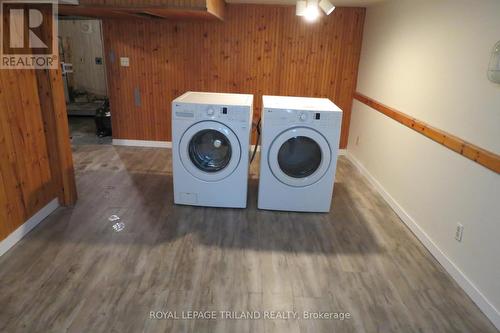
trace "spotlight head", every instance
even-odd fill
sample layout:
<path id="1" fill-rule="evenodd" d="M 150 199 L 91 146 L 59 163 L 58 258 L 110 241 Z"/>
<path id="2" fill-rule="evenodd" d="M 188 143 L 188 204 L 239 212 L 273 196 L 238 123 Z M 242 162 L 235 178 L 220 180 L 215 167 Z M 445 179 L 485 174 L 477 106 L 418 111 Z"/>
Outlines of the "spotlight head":
<path id="1" fill-rule="evenodd" d="M 296 4 L 296 15 L 299 16 L 304 16 L 306 11 L 307 5 L 307 1 L 305 0 L 298 0 Z"/>
<path id="2" fill-rule="evenodd" d="M 326 15 L 330 15 L 332 13 L 335 8 L 335 6 L 328 0 L 320 0 L 319 4 L 320 8 L 324 11 Z"/>
<path id="3" fill-rule="evenodd" d="M 314 1 L 309 0 L 307 4 L 307 5 L 306 9 L 304 13 L 304 17 L 307 21 L 312 22 L 316 20 L 319 16 L 319 11 L 317 3 Z"/>

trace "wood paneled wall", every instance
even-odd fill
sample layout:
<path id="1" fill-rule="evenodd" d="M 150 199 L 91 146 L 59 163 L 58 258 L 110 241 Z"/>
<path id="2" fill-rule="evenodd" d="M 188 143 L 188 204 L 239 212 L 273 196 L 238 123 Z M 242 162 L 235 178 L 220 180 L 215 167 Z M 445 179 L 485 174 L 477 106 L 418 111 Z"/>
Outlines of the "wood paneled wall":
<path id="1" fill-rule="evenodd" d="M 323 16 L 318 22 L 308 23 L 296 16 L 294 7 L 245 5 L 227 5 L 225 21 L 178 21 L 105 19 L 103 23 L 114 137 L 122 139 L 171 141 L 170 104 L 173 99 L 188 90 L 245 93 L 254 93 L 255 117 L 260 115 L 262 94 L 328 97 L 344 110 L 341 143 L 341 148 L 346 147 L 353 95 L 355 90 L 365 12 L 364 8 L 338 8 L 329 17 Z M 120 57 L 130 57 L 130 67 L 120 67 Z M 136 97 L 140 92 L 140 102 Z"/>
<path id="2" fill-rule="evenodd" d="M 20 70 L 0 70 L 0 202 L 0 239 L 4 238 L 32 215 L 57 196 L 53 188 L 42 116 L 38 95 L 36 75 L 34 71 Z"/>
<path id="3" fill-rule="evenodd" d="M 0 70 L 0 242 L 54 198 L 58 198 L 62 205 L 72 205 L 76 200 L 76 191 L 65 109 L 63 89 L 59 71 L 9 70 Z"/>
<path id="4" fill-rule="evenodd" d="M 0 241 L 4 239 L 54 198 L 58 198 L 62 205 L 72 205 L 76 200 L 76 191 L 67 120 L 61 72 L 56 70 L 0 70 Z M 43 12 L 44 19 L 48 19 L 48 13 Z"/>
<path id="5" fill-rule="evenodd" d="M 44 71 L 40 70 L 0 70 L 0 242 L 54 198 L 58 198 L 62 205 L 72 205 L 76 200 L 76 192 L 65 105 L 61 74 L 59 70 Z"/>

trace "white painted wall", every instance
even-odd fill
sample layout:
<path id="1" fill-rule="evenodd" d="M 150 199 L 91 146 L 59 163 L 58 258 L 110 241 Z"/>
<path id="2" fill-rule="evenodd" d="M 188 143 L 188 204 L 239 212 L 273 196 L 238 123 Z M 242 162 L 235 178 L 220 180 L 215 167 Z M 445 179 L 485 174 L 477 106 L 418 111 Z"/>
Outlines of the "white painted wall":
<path id="1" fill-rule="evenodd" d="M 367 8 L 358 84 L 359 92 L 500 155 L 500 85 L 488 82 L 487 69 L 492 48 L 500 38 L 500 0 L 390 0 Z M 462 274 L 468 281 L 473 298 L 496 325 L 500 327 L 500 190 L 500 176 L 409 129 L 355 100 L 351 122 L 348 152 L 372 177 L 416 225 L 449 260 L 450 267 L 455 266 L 455 276 Z M 455 225 L 459 222 L 465 226 L 463 243 L 454 240 Z"/>
<path id="2" fill-rule="evenodd" d="M 70 74 L 70 83 L 74 88 L 79 89 L 98 95 L 103 96 L 107 95 L 103 45 L 102 37 L 101 24 L 101 20 L 94 20 L 86 19 L 84 20 L 59 20 L 59 35 L 62 39 L 68 61 L 73 64 L 73 74 Z M 95 57 L 101 57 L 103 61 L 102 65 L 95 64 Z"/>

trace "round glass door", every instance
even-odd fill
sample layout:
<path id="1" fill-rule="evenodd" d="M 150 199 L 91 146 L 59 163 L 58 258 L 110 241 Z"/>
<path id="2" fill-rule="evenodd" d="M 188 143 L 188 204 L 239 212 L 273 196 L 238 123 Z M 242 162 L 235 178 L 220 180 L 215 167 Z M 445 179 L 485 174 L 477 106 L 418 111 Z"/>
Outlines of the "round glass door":
<path id="1" fill-rule="evenodd" d="M 289 139 L 282 144 L 278 152 L 278 163 L 282 171 L 287 175 L 294 178 L 304 178 L 313 174 L 319 167 L 321 163 L 322 157 L 321 149 L 317 143 L 309 137 L 303 136 L 297 136 Z"/>
<path id="2" fill-rule="evenodd" d="M 331 158 L 331 151 L 328 143 L 324 137 L 318 132 L 310 128 L 302 127 L 296 127 L 285 131 L 278 135 L 272 143 L 269 150 L 268 159 L 269 166 L 274 176 L 283 183 L 290 186 L 299 187 L 303 187 L 313 184 L 323 177 L 329 167 Z"/>
<path id="3" fill-rule="evenodd" d="M 231 145 L 228 138 L 222 133 L 216 130 L 210 129 L 206 129 L 195 134 L 190 141 L 189 146 L 189 156 L 193 164 L 201 170 L 207 172 L 217 172 L 225 168 L 230 163 L 232 152 Z"/>
<path id="4" fill-rule="evenodd" d="M 184 133 L 180 141 L 178 149 L 181 161 L 185 169 L 191 173 L 195 177 L 205 181 L 218 181 L 223 179 L 232 174 L 237 167 L 239 163 L 241 155 L 241 149 L 239 141 L 237 137 L 232 130 L 223 124 L 215 121 L 203 121 L 195 124 L 187 129 Z"/>

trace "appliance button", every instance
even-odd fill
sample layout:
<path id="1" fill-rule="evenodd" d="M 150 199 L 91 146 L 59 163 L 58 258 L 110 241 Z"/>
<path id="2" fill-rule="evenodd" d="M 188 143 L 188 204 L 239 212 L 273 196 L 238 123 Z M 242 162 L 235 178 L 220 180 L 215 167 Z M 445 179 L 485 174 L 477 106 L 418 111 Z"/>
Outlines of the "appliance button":
<path id="1" fill-rule="evenodd" d="M 215 112 L 212 108 L 209 108 L 207 111 L 207 115 L 209 116 L 213 116 Z"/>
<path id="2" fill-rule="evenodd" d="M 301 113 L 299 116 L 299 118 L 301 121 L 305 121 L 307 119 L 307 115 L 305 113 Z"/>

